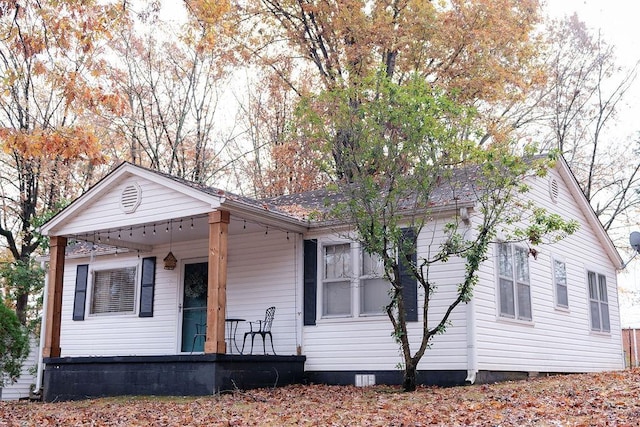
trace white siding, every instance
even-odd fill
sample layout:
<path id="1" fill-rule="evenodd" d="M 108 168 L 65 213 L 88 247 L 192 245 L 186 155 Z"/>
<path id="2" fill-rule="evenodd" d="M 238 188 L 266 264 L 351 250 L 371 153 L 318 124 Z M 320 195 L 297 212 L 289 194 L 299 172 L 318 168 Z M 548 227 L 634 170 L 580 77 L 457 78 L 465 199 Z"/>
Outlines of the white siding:
<path id="1" fill-rule="evenodd" d="M 554 170 L 551 175 L 558 181 L 560 193 L 556 204 L 550 201 L 548 189 L 548 178 L 537 178 L 530 194 L 536 203 L 567 218 L 574 218 L 580 222 L 580 228 L 577 233 L 555 244 L 537 246 L 537 258 L 529 257 L 533 322 L 518 322 L 499 317 L 497 307 L 497 283 L 494 274 L 496 268 L 495 246 L 491 248 L 490 259 L 484 263 L 474 298 L 476 316 L 478 370 L 549 372 L 576 372 L 610 370 L 623 368 L 617 290 L 615 268 L 603 250 L 577 204 L 571 197 L 565 184 Z M 611 333 L 591 333 L 589 314 L 587 278 L 587 269 L 606 275 L 607 282 L 611 327 Z M 552 257 L 557 257 L 566 263 L 568 288 L 569 310 L 556 308 L 552 268 Z"/>
<path id="2" fill-rule="evenodd" d="M 304 326 L 303 353 L 307 358 L 305 369 L 309 371 L 396 370 L 399 363 L 403 361 L 399 346 L 391 335 L 393 329 L 390 321 L 386 315 L 362 317 L 338 318 L 322 318 L 321 271 L 318 271 L 318 310 L 316 326 Z M 420 370 L 467 370 L 466 348 L 467 344 L 465 307 L 463 303 L 455 309 L 450 318 L 450 324 L 444 334 L 433 337 L 431 343 L 419 365 Z M 430 303 L 429 327 L 433 328 L 439 321 L 447 308 L 456 296 L 456 287 L 463 278 L 464 264 L 454 257 L 448 263 L 431 267 L 430 280 L 437 288 Z M 418 248 L 419 256 L 425 256 L 429 253 L 433 254 L 438 251 L 438 245 L 442 237 L 442 220 L 431 224 L 423 229 L 418 240 Z M 412 354 L 418 349 L 422 335 L 422 313 L 424 289 L 418 288 L 419 316 L 418 322 L 409 322 L 409 332 Z M 319 236 L 313 236 L 319 240 L 318 251 L 318 270 L 321 270 L 322 243 L 335 236 Z"/>
<path id="3" fill-rule="evenodd" d="M 268 307 L 275 306 L 276 310 L 272 330 L 274 346 L 277 354 L 286 355 L 296 354 L 296 337 L 299 326 L 301 308 L 296 306 L 296 284 L 297 266 L 296 253 L 301 251 L 293 234 L 289 237 L 286 233 L 269 228 L 268 233 L 262 232 L 233 235 L 229 240 L 228 277 L 227 294 L 227 317 L 242 318 L 248 321 L 262 320 Z M 248 322 L 240 325 L 237 331 L 237 345 L 241 346 L 244 333 L 249 330 Z M 255 341 L 254 354 L 259 354 L 262 350 L 262 339 L 258 336 Z M 247 338 L 247 349 L 250 348 L 250 338 Z M 271 345 L 267 339 L 267 346 Z"/>
<path id="4" fill-rule="evenodd" d="M 22 398 L 28 398 L 30 393 L 31 388 L 36 382 L 36 376 L 29 371 L 34 371 L 37 365 L 37 360 L 39 352 L 36 339 L 32 336 L 30 338 L 30 351 L 28 356 L 23 363 L 20 376 L 15 383 L 6 385 L 0 389 L 1 400 L 18 400 Z"/>
<path id="5" fill-rule="evenodd" d="M 81 211 L 76 213 L 72 222 L 55 231 L 56 235 L 72 234 L 90 232 L 96 229 L 96 224 L 100 224 L 99 229 L 126 227 L 132 224 L 137 224 L 159 222 L 175 218 L 197 215 L 209 212 L 213 209 L 211 205 L 155 182 L 136 177 L 130 177 L 115 185 L 111 189 Z M 122 190 L 128 185 L 135 182 L 141 187 L 141 202 L 134 213 L 124 213 L 120 204 Z"/>
<path id="6" fill-rule="evenodd" d="M 179 262 L 176 270 L 164 270 L 162 260 L 169 250 L 167 246 L 156 247 L 153 253 L 139 256 L 157 256 L 154 317 L 142 318 L 135 315 L 114 315 L 92 316 L 88 314 L 90 294 L 88 295 L 84 321 L 72 321 L 76 265 L 90 263 L 90 259 L 68 260 L 65 266 L 61 334 L 61 356 L 165 355 L 178 353 L 181 314 L 178 307 L 181 289 L 181 267 L 184 260 L 206 258 L 208 249 L 208 240 L 202 240 L 193 242 L 174 244 L 171 249 Z M 266 308 L 274 304 L 277 308 L 272 330 L 276 354 L 296 354 L 296 313 L 300 310 L 295 307 L 295 281 L 296 265 L 294 253 L 295 239 L 287 240 L 286 233 L 270 230 L 268 234 L 260 233 L 229 236 L 227 299 L 227 317 L 237 317 L 252 320 L 262 319 Z M 137 255 L 120 254 L 116 257 L 112 256 L 99 257 L 91 262 L 91 268 L 138 260 Z M 248 325 L 241 324 L 238 329 L 237 338 L 240 346 L 244 331 L 248 329 Z M 258 338 L 257 344 L 262 345 Z"/>

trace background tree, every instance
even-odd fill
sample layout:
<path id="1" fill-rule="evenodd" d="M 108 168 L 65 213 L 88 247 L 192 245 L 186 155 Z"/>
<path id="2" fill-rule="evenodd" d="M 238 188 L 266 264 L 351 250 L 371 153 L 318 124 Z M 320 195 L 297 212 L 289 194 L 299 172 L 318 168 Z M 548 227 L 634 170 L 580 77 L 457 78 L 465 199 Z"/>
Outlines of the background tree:
<path id="1" fill-rule="evenodd" d="M 255 33 L 257 28 L 262 37 L 249 37 L 247 44 L 253 58 L 276 73 L 299 95 L 305 95 L 302 81 L 315 91 L 354 88 L 361 78 L 381 69 L 391 81 L 401 84 L 411 75 L 417 75 L 434 86 L 444 90 L 461 105 L 476 106 L 482 118 L 493 125 L 485 127 L 493 138 L 501 134 L 500 118 L 492 115 L 492 110 L 484 107 L 497 100 L 518 100 L 540 73 L 535 63 L 536 41 L 531 38 L 531 32 L 538 20 L 539 6 L 537 1 L 454 1 L 443 3 L 408 0 L 396 0 L 370 3 L 360 0 L 318 2 L 285 0 L 258 0 L 246 9 L 256 17 L 247 28 Z M 332 153 L 339 174 L 348 172 L 350 167 L 341 165 L 348 154 L 352 136 L 345 132 L 336 132 Z M 358 109 L 357 100 L 352 100 L 353 108 Z M 293 64 L 295 72 L 291 73 L 287 68 Z M 286 55 L 291 61 L 282 61 Z"/>
<path id="2" fill-rule="evenodd" d="M 223 116 L 227 114 L 221 101 L 230 70 L 236 59 L 224 26 L 214 22 L 201 27 L 197 22 L 185 22 L 179 26 L 169 24 L 151 16 L 145 18 L 142 26 L 132 26 L 114 43 L 118 56 L 113 66 L 112 78 L 117 84 L 118 90 L 126 96 L 126 108 L 123 114 L 108 116 L 108 125 L 117 134 L 116 138 L 125 141 L 124 146 L 116 147 L 115 157 L 198 182 L 206 182 L 226 164 L 222 155 L 231 137 L 223 136 L 223 132 L 233 133 L 233 127 L 222 130 Z"/>
<path id="3" fill-rule="evenodd" d="M 615 225 L 625 222 L 630 212 L 640 206 L 640 162 L 628 161 L 637 158 L 640 148 L 638 140 L 622 143 L 616 139 L 624 137 L 615 131 L 617 112 L 631 84 L 635 81 L 637 66 L 629 70 L 625 70 L 618 66 L 614 48 L 573 15 L 559 21 L 551 21 L 546 30 L 549 78 L 540 108 L 541 120 L 536 121 L 536 126 L 543 125 L 538 136 L 543 142 L 543 147 L 559 149 L 571 167 L 582 189 L 606 230 L 612 231 Z"/>
<path id="4" fill-rule="evenodd" d="M 238 160 L 243 178 L 251 184 L 250 193 L 258 197 L 271 197 L 297 193 L 321 187 L 327 183 L 327 177 L 319 167 L 321 155 L 316 146 L 310 142 L 302 132 L 296 132 L 293 126 L 295 119 L 295 109 L 300 97 L 282 79 L 271 72 L 259 73 L 252 84 L 248 85 L 245 103 L 240 105 L 239 119 L 244 125 L 244 138 L 239 139 L 236 154 L 232 156 Z"/>
<path id="5" fill-rule="evenodd" d="M 2 242 L 20 268 L 29 266 L 31 256 L 38 248 L 41 242 L 34 233 L 34 219 L 44 211 L 54 209 L 61 199 L 75 197 L 92 179 L 94 166 L 104 160 L 98 143 L 99 135 L 89 118 L 97 110 L 117 110 L 120 106 L 119 99 L 101 79 L 105 64 L 100 55 L 105 43 L 122 22 L 121 8 L 92 2 L 52 1 L 26 2 L 0 1 L 0 58 L 0 117 L 0 191 L 2 198 L 0 217 L 0 235 Z M 28 300 L 31 289 L 19 286 L 14 291 L 16 312 L 21 323 L 26 324 Z"/>
<path id="6" fill-rule="evenodd" d="M 348 153 L 350 171 L 335 183 L 337 191 L 344 199 L 330 212 L 351 224 L 353 228 L 347 237 L 359 243 L 365 252 L 378 258 L 384 267 L 384 277 L 391 283 L 390 298 L 385 310 L 393 326 L 393 334 L 401 348 L 404 372 L 403 388 L 407 391 L 415 390 L 418 364 L 435 336 L 445 332 L 452 313 L 457 306 L 470 300 L 480 266 L 486 259 L 496 234 L 504 228 L 512 240 L 525 241 L 534 246 L 558 239 L 577 230 L 577 222 L 564 220 L 522 200 L 528 189 L 526 178 L 546 174 L 547 160 L 530 157 L 537 149 L 529 147 L 523 152 L 516 152 L 512 143 L 497 143 L 484 147 L 466 137 L 466 130 L 474 127 L 475 111 L 458 105 L 419 77 L 409 78 L 401 85 L 389 81 L 385 73 L 378 73 L 375 78 L 362 80 L 357 89 L 328 91 L 310 102 L 313 106 L 300 124 L 328 150 L 332 149 L 336 132 L 347 130 L 353 138 Z M 463 261 L 465 274 L 443 314 L 430 310 L 430 302 L 437 297 L 438 281 L 430 272 L 453 258 Z M 423 290 L 421 335 L 416 349 L 412 348 L 411 334 L 407 325 L 402 274 L 412 275 Z M 477 205 L 473 221 L 474 230 L 470 233 L 457 217 L 442 223 L 432 210 L 469 195 Z M 425 235 L 436 236 L 442 228 L 443 239 L 432 237 L 428 248 L 415 252 L 417 237 L 425 228 Z M 338 176 L 335 163 L 328 163 L 334 176 Z M 354 98 L 358 101 L 357 108 L 352 107 Z M 408 234 L 403 228 L 414 230 Z"/>
<path id="7" fill-rule="evenodd" d="M 0 294 L 0 388 L 8 383 L 12 383 L 19 377 L 24 360 L 28 355 L 29 351 L 27 330 L 20 322 L 14 311 L 5 305 Z"/>

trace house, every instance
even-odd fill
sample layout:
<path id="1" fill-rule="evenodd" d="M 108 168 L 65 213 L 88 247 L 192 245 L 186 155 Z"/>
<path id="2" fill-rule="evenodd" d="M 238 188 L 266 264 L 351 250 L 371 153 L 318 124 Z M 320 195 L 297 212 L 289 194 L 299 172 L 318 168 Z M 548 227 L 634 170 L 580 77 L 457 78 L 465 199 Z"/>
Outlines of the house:
<path id="1" fill-rule="evenodd" d="M 30 398 L 33 387 L 36 383 L 36 376 L 34 373 L 38 360 L 39 350 L 38 343 L 34 336 L 31 335 L 29 341 L 29 353 L 23 362 L 20 375 L 14 383 L 8 382 L 3 386 L 0 386 L 0 400 L 4 401 L 26 399 Z"/>
<path id="2" fill-rule="evenodd" d="M 391 324 L 380 308 L 386 291 L 382 281 L 360 268 L 374 263 L 331 225 L 303 215 L 324 204 L 327 193 L 314 192 L 268 200 L 254 200 L 124 163 L 40 228 L 51 241 L 44 351 L 44 400 L 55 400 L 119 394 L 203 395 L 236 388 L 280 385 L 304 381 L 343 384 L 401 383 L 399 348 L 391 335 Z M 579 231 L 554 245 L 538 247 L 535 259 L 519 245 L 494 244 L 481 268 L 472 301 L 455 308 L 447 333 L 437 336 L 419 366 L 419 383 L 449 385 L 546 373 L 589 372 L 624 368 L 616 276 L 623 262 L 576 183 L 566 163 L 561 159 L 547 177 L 533 179 L 528 197 L 549 210 L 580 222 Z M 443 193 L 434 202 L 437 211 L 418 237 L 417 248 L 419 254 L 438 244 L 444 222 L 452 215 L 462 215 L 471 231 L 477 214 L 473 198 L 454 200 Z M 432 275 L 439 288 L 432 303 L 432 314 L 442 314 L 465 271 L 462 262 L 455 260 L 433 268 Z M 277 307 L 272 332 L 274 351 L 263 354 L 260 336 L 252 354 L 238 354 L 251 320 L 261 319 L 269 306 Z M 418 307 L 422 292 L 413 283 L 411 341 L 417 341 L 422 325 Z"/>

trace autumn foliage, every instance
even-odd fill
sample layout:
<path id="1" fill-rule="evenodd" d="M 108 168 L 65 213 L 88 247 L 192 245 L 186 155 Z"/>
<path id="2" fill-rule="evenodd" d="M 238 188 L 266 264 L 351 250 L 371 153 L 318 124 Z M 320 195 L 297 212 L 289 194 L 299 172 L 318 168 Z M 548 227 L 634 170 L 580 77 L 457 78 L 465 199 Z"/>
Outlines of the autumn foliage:
<path id="1" fill-rule="evenodd" d="M 141 397 L 107 398 L 75 402 L 53 403 L 0 402 L 0 426 L 42 426 L 75 425 L 116 426 L 389 426 L 564 426 L 637 426 L 640 422 L 640 405 L 636 399 L 640 390 L 640 369 L 621 372 L 558 376 L 508 383 L 447 388 L 421 388 L 415 393 L 407 394 L 386 386 L 367 387 L 310 385 L 246 391 L 200 398 L 182 397 Z"/>

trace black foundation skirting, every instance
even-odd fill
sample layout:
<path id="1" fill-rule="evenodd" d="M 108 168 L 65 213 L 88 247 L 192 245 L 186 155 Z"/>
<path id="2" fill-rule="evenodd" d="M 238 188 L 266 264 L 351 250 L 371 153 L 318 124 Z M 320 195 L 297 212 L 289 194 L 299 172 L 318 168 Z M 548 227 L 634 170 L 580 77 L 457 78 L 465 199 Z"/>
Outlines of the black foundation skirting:
<path id="1" fill-rule="evenodd" d="M 383 371 L 375 371 L 360 370 L 356 371 L 307 371 L 305 375 L 309 383 L 340 385 L 355 385 L 355 376 L 361 374 L 366 375 L 370 374 L 375 375 L 375 384 L 394 385 L 401 385 L 403 381 L 403 372 L 399 370 Z M 433 385 L 446 387 L 466 384 L 465 381 L 467 375 L 467 371 L 457 370 L 440 370 L 436 371 L 418 371 L 417 376 L 417 383 L 421 385 Z"/>
<path id="2" fill-rule="evenodd" d="M 130 356 L 116 357 L 81 357 L 45 358 L 44 385 L 43 400 L 48 401 L 75 400 L 96 397 L 130 395 L 152 395 L 203 396 L 238 389 L 242 390 L 263 387 L 272 387 L 304 382 L 304 356 L 215 355 Z"/>

